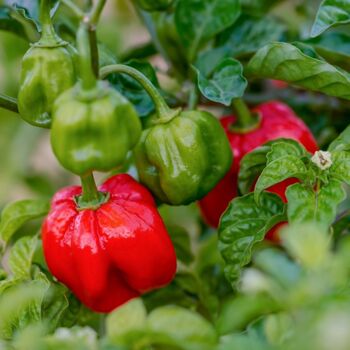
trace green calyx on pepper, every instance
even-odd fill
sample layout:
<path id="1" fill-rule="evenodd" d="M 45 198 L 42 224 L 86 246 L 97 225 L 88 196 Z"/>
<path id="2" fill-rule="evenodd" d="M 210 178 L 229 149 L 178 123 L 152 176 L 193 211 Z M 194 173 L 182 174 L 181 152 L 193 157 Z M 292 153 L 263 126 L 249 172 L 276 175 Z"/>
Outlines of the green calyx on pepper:
<path id="1" fill-rule="evenodd" d="M 40 127 L 49 128 L 51 123 L 52 106 L 57 97 L 63 92 L 68 89 L 74 84 L 76 79 L 75 64 L 75 49 L 68 43 L 59 38 L 54 29 L 50 16 L 50 0 L 42 0 L 40 10 L 40 20 L 42 27 L 41 39 L 36 43 L 34 43 L 24 56 L 22 61 L 21 82 L 18 97 L 18 107 L 21 117 L 30 124 Z"/>
<path id="2" fill-rule="evenodd" d="M 78 46 L 79 52 L 81 81 L 72 88 L 62 94 L 54 103 L 51 136 L 51 142 L 54 153 L 63 167 L 76 174 L 82 176 L 95 171 L 108 171 L 117 167 L 125 161 L 128 152 L 136 145 L 141 133 L 141 124 L 136 111 L 131 103 L 115 90 L 108 86 L 106 82 L 97 80 L 92 70 L 89 44 L 88 29 L 83 23 L 78 32 Z"/>
<path id="3" fill-rule="evenodd" d="M 208 112 L 175 110 L 169 108 L 156 88 L 139 72 L 131 67 L 120 65 L 113 65 L 102 68 L 101 72 L 102 76 L 117 72 L 129 74 L 140 82 L 152 98 L 156 107 L 156 117 L 153 121 L 153 125 L 143 131 L 141 138 L 134 150 L 135 160 L 140 179 L 161 201 L 174 205 L 181 205 L 190 203 L 203 197 L 221 180 L 230 168 L 232 161 L 232 154 L 228 140 L 218 120 Z"/>

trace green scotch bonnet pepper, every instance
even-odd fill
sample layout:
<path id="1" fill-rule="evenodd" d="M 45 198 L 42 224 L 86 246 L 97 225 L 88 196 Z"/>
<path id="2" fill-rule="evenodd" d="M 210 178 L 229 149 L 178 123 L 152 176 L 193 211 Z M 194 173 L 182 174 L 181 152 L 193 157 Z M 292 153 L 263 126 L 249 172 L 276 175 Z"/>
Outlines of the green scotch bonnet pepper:
<path id="1" fill-rule="evenodd" d="M 141 123 L 136 111 L 130 102 L 105 82 L 97 80 L 92 70 L 88 33 L 86 27 L 81 27 L 78 32 L 78 43 L 81 79 L 75 86 L 62 94 L 54 103 L 51 136 L 51 142 L 54 153 L 63 167 L 80 176 L 95 171 L 108 171 L 122 164 L 125 160 L 128 152 L 136 145 L 141 133 Z"/>
<path id="2" fill-rule="evenodd" d="M 75 49 L 58 37 L 52 25 L 49 13 L 50 9 L 48 5 L 49 1 L 41 1 L 42 34 L 40 40 L 32 45 L 31 47 L 23 57 L 19 92 L 18 97 L 18 106 L 21 117 L 30 124 L 41 127 L 49 128 L 51 124 L 51 117 L 52 107 L 55 100 L 61 93 L 68 89 L 74 84 L 76 79 L 75 68 Z"/>

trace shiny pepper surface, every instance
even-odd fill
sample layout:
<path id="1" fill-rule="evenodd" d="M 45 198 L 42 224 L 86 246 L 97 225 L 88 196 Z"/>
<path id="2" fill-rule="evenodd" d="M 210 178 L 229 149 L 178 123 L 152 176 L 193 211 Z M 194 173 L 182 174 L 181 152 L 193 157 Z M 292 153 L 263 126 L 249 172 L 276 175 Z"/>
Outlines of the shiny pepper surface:
<path id="1" fill-rule="evenodd" d="M 43 225 L 42 231 L 44 254 L 51 273 L 61 282 L 68 286 L 81 302 L 96 312 L 109 312 L 129 300 L 153 289 L 167 285 L 173 278 L 176 271 L 176 258 L 174 248 L 151 195 L 145 188 L 128 175 L 122 174 L 113 177 L 108 180 L 98 189 L 102 192 L 108 192 L 110 196 L 107 202 L 103 204 L 96 210 L 89 209 L 78 210 L 75 201 L 75 197 L 81 195 L 81 188 L 77 186 L 65 188 L 58 192 L 53 198 L 51 210 Z"/>
<path id="2" fill-rule="evenodd" d="M 51 115 L 54 102 L 61 93 L 73 86 L 75 82 L 74 51 L 67 43 L 58 44 L 55 46 L 41 46 L 39 42 L 31 47 L 23 57 L 20 86 L 18 97 L 18 106 L 21 117 L 30 124 L 41 127 L 49 128 L 51 124 Z"/>
<path id="3" fill-rule="evenodd" d="M 258 106 L 253 112 L 257 112 L 261 119 L 260 124 L 256 129 L 246 133 L 241 133 L 231 130 L 237 119 L 233 116 L 224 117 L 221 122 L 225 130 L 231 146 L 234 157 L 234 161 L 230 170 L 221 182 L 204 198 L 200 202 L 200 208 L 207 223 L 214 227 L 217 227 L 221 216 L 227 207 L 230 201 L 238 195 L 238 184 L 237 186 L 240 162 L 244 155 L 269 141 L 280 138 L 289 138 L 300 142 L 311 154 L 318 150 L 317 144 L 311 132 L 304 123 L 288 106 L 279 102 L 273 101 Z M 288 186 L 296 182 L 296 179 L 289 179 L 269 188 L 269 191 L 278 194 L 286 203 L 285 191 Z"/>
<path id="4" fill-rule="evenodd" d="M 62 94 L 55 103 L 53 111 L 53 118 L 51 134 L 51 143 L 56 157 L 65 168 L 74 173 L 80 175 L 93 171 L 108 171 L 120 165 L 124 162 L 129 150 L 135 146 L 141 134 L 141 124 L 133 105 L 124 97 L 112 88 L 105 86 L 100 82 L 96 94 L 84 96 L 78 85 Z"/>
<path id="5" fill-rule="evenodd" d="M 213 188 L 223 177 L 230 168 L 232 161 L 232 153 L 223 129 L 217 119 L 207 112 L 193 111 L 186 111 L 179 114 L 169 121 L 160 122 L 154 126 L 144 130 L 140 140 L 134 150 L 136 165 L 141 181 L 164 203 L 179 205 L 187 204 L 201 198 Z"/>

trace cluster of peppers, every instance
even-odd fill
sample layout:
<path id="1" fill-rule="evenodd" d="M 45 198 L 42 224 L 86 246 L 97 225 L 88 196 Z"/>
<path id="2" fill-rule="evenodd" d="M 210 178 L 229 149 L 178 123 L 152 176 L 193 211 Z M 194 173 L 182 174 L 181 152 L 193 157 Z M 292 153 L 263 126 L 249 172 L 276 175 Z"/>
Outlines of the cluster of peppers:
<path id="1" fill-rule="evenodd" d="M 23 119 L 36 126 L 51 128 L 51 142 L 54 153 L 63 167 L 81 177 L 82 186 L 65 187 L 54 196 L 50 212 L 43 224 L 42 232 L 44 253 L 50 271 L 60 281 L 69 287 L 84 304 L 98 312 L 109 312 L 128 300 L 141 294 L 170 283 L 176 272 L 176 255 L 170 238 L 157 209 L 153 196 L 162 202 L 172 205 L 184 205 L 198 200 L 205 219 L 211 226 L 217 226 L 221 215 L 231 199 L 238 195 L 237 180 L 240 160 L 245 154 L 269 140 L 283 137 L 298 140 L 311 152 L 317 151 L 316 142 L 307 128 L 288 107 L 276 101 L 259 106 L 251 115 L 257 115 L 249 129 L 241 128 L 234 116 L 224 117 L 220 123 L 211 113 L 194 110 L 170 109 L 159 92 L 144 75 L 129 66 L 118 64 L 104 67 L 97 78 L 92 68 L 88 26 L 83 20 L 77 34 L 78 51 L 58 37 L 51 23 L 49 1 L 43 0 L 41 7 L 42 34 L 40 41 L 32 46 L 23 58 L 21 84 L 18 98 L 19 112 Z M 142 131 L 140 120 L 133 105 L 123 96 L 101 79 L 112 73 L 128 74 L 142 85 L 154 101 L 156 112 L 149 126 Z M 126 174 L 115 175 L 97 188 L 93 176 L 94 171 L 108 172 L 121 166 L 132 149 L 141 184 Z M 167 8 L 172 1 L 136 1 L 144 10 L 151 11 Z M 283 197 L 287 183 L 283 183 L 270 189 Z"/>

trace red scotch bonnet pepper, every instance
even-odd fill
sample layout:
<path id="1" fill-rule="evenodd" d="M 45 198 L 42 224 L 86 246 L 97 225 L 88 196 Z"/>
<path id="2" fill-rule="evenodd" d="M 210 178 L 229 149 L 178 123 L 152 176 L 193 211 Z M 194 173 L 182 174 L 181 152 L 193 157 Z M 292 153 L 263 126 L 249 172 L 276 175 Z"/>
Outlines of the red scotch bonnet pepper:
<path id="1" fill-rule="evenodd" d="M 167 285 L 174 277 L 176 270 L 176 255 L 171 241 L 164 224 L 158 212 L 153 198 L 146 188 L 141 185 L 128 175 L 123 174 L 112 177 L 99 188 L 100 192 L 109 193 L 109 199 L 97 209 L 78 209 L 74 199 L 82 193 L 81 187 L 75 186 L 62 189 L 53 198 L 51 210 L 43 225 L 42 234 L 45 257 L 50 271 L 58 280 L 68 286 L 78 298 L 88 307 L 97 312 L 109 312 L 129 300 L 153 289 Z"/>
<path id="2" fill-rule="evenodd" d="M 237 185 L 240 163 L 243 156 L 269 141 L 280 138 L 289 138 L 298 141 L 312 154 L 319 149 L 315 140 L 311 132 L 304 123 L 288 106 L 283 103 L 275 101 L 270 101 L 259 106 L 252 112 L 260 116 L 260 121 L 257 127 L 251 131 L 241 132 L 232 129 L 237 121 L 236 116 L 228 116 L 221 119 L 221 123 L 225 130 L 234 154 L 234 161 L 230 170 L 226 175 L 210 193 L 199 202 L 201 211 L 207 223 L 214 227 L 218 226 L 220 218 L 231 200 L 238 195 L 238 185 Z M 277 194 L 286 202 L 285 192 L 287 187 L 296 182 L 296 179 L 289 179 L 267 189 L 269 191 Z M 272 238 L 277 230 L 282 225 L 278 225 L 268 233 L 267 238 Z"/>

